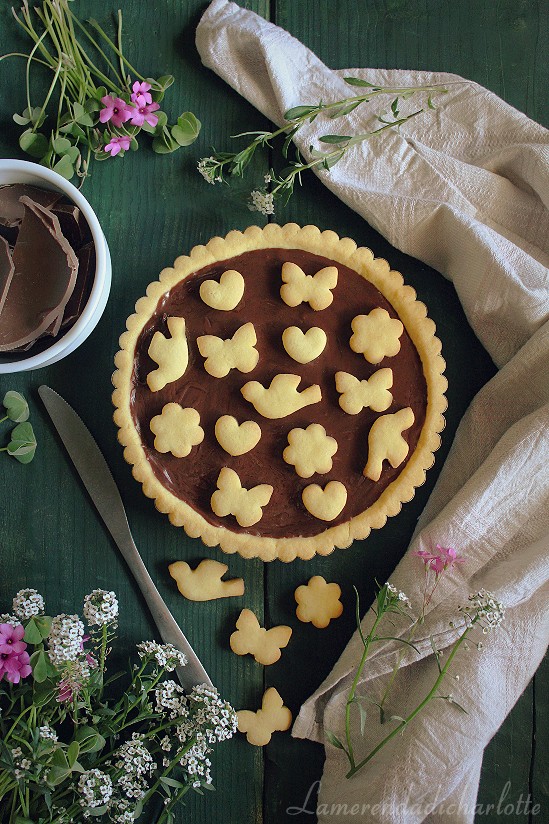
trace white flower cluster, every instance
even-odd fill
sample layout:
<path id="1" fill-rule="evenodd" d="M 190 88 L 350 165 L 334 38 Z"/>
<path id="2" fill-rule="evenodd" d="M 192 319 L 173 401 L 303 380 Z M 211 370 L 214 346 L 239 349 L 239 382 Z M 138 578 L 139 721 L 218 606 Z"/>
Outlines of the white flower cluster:
<path id="1" fill-rule="evenodd" d="M 137 644 L 138 653 L 140 658 L 153 657 L 159 665 L 164 668 L 169 672 L 173 671 L 178 667 L 184 666 L 187 662 L 186 655 L 171 644 L 160 644 L 154 641 L 145 641 Z"/>
<path id="2" fill-rule="evenodd" d="M 471 620 L 476 619 L 481 626 L 484 634 L 498 627 L 503 622 L 505 611 L 504 605 L 499 601 L 493 593 L 483 588 L 476 593 L 471 594 L 468 599 L 469 603 L 464 606 L 460 606 L 459 609 L 465 616 Z"/>
<path id="3" fill-rule="evenodd" d="M 21 622 L 16 616 L 6 613 L 2 613 L 4 614 L 0 614 L 0 624 L 8 624 L 12 626 L 18 626 Z"/>
<path id="4" fill-rule="evenodd" d="M 237 715 L 229 703 L 222 700 L 216 688 L 203 685 L 194 686 L 188 697 L 189 702 L 193 709 L 192 715 L 193 721 L 205 730 L 209 743 L 219 742 L 231 738 L 237 729 Z"/>
<path id="5" fill-rule="evenodd" d="M 10 749 L 14 764 L 14 775 L 17 781 L 24 777 L 24 772 L 30 770 L 32 766 L 31 760 L 23 757 L 23 752 L 20 746 Z"/>
<path id="6" fill-rule="evenodd" d="M 143 737 L 134 732 L 132 739 L 122 744 L 115 753 L 115 768 L 121 771 L 121 775 L 117 779 L 117 783 L 124 794 L 127 798 L 138 800 L 143 798 L 147 789 L 147 777 L 151 776 L 157 766 L 143 742 Z"/>
<path id="7" fill-rule="evenodd" d="M 134 815 L 135 805 L 127 800 L 119 798 L 113 801 L 109 808 L 109 820 L 118 824 L 133 824 L 134 820 Z"/>
<path id="8" fill-rule="evenodd" d="M 47 724 L 39 727 L 39 737 L 44 741 L 51 741 L 54 743 L 56 743 L 58 739 L 57 735 L 55 731 L 52 727 Z"/>
<path id="9" fill-rule="evenodd" d="M 404 592 L 398 590 L 393 586 L 388 583 L 386 585 L 388 594 L 395 598 L 406 606 L 411 608 L 411 604 L 409 599 Z"/>
<path id="10" fill-rule="evenodd" d="M 214 185 L 217 182 L 222 182 L 222 177 L 217 172 L 218 162 L 214 157 L 210 156 L 210 157 L 203 158 L 198 162 L 197 167 L 198 171 L 207 183 Z"/>
<path id="11" fill-rule="evenodd" d="M 110 623 L 114 623 L 119 613 L 118 603 L 115 592 L 97 589 L 85 596 L 83 610 L 86 621 L 89 626 L 103 626 Z"/>
<path id="12" fill-rule="evenodd" d="M 112 795 L 113 791 L 112 781 L 109 775 L 96 768 L 83 772 L 78 782 L 78 788 L 82 795 L 80 802 L 83 807 L 94 808 L 100 807 L 108 803 Z"/>
<path id="13" fill-rule="evenodd" d="M 20 590 L 13 599 L 13 611 L 20 620 L 25 620 L 44 613 L 45 606 L 43 597 L 38 593 L 36 589 L 29 588 Z"/>
<path id="14" fill-rule="evenodd" d="M 266 215 L 275 215 L 275 210 L 274 197 L 272 193 L 259 191 L 260 190 L 253 190 L 250 194 L 251 201 L 248 205 L 249 211 L 256 211 Z"/>
<path id="15" fill-rule="evenodd" d="M 180 765 L 188 775 L 194 788 L 199 787 L 202 783 L 209 784 L 213 783 L 210 770 L 211 764 L 210 760 L 206 757 L 206 753 L 210 751 L 203 736 L 196 736 L 200 739 L 184 754 L 180 760 Z"/>
<path id="16" fill-rule="evenodd" d="M 71 615 L 61 614 L 53 618 L 48 638 L 48 654 L 51 662 L 54 666 L 61 667 L 68 662 L 75 661 L 82 652 L 83 646 L 84 625 L 77 615 Z"/>
<path id="17" fill-rule="evenodd" d="M 184 713 L 186 701 L 182 687 L 172 680 L 166 680 L 159 685 L 155 690 L 156 712 L 163 712 L 168 711 L 171 719 L 176 718 Z M 186 714 L 189 714 L 187 709 Z"/>

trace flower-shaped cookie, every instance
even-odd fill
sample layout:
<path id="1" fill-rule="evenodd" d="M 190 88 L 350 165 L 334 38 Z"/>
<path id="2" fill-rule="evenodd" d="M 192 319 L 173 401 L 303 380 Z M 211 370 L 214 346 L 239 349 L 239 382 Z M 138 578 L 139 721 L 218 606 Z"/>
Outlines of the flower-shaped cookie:
<path id="1" fill-rule="evenodd" d="M 269 743 L 273 732 L 288 730 L 292 721 L 292 715 L 290 710 L 284 706 L 282 698 L 275 688 L 271 687 L 263 694 L 262 707 L 256 712 L 241 709 L 237 713 L 239 731 L 245 733 L 249 743 L 258 746 L 263 746 Z"/>
<path id="2" fill-rule="evenodd" d="M 376 307 L 367 315 L 358 315 L 352 320 L 351 325 L 353 332 L 349 344 L 351 349 L 357 353 L 362 353 L 367 361 L 372 364 L 378 364 L 386 357 L 395 356 L 400 350 L 400 339 L 404 328 L 402 323 L 397 318 L 391 318 L 389 314 L 384 308 Z"/>
<path id="3" fill-rule="evenodd" d="M 236 623 L 236 631 L 230 635 L 230 647 L 235 654 L 242 656 L 248 654 L 253 655 L 256 661 L 264 665 L 271 665 L 281 658 L 281 649 L 286 647 L 293 631 L 289 626 L 281 625 L 266 629 L 260 626 L 258 619 L 250 609 L 243 609 Z"/>
<path id="4" fill-rule="evenodd" d="M 173 402 L 165 405 L 160 415 L 153 417 L 150 422 L 150 429 L 155 435 L 154 446 L 157 451 L 161 453 L 171 452 L 175 457 L 180 458 L 188 456 L 193 446 L 200 444 L 204 438 L 204 431 L 200 425 L 200 414 L 192 407 L 184 408 Z"/>
<path id="5" fill-rule="evenodd" d="M 220 471 L 217 483 L 218 488 L 211 497 L 211 506 L 214 513 L 220 517 L 224 517 L 230 514 L 234 515 L 240 526 L 249 527 L 260 521 L 263 515 L 262 507 L 266 506 L 269 502 L 273 492 L 273 486 L 263 484 L 247 489 L 242 486 L 238 474 L 226 466 Z"/>
<path id="6" fill-rule="evenodd" d="M 288 446 L 284 449 L 283 458 L 286 463 L 294 466 L 297 474 L 303 478 L 310 478 L 314 473 L 324 474 L 332 470 L 332 458 L 338 448 L 337 440 L 327 435 L 325 428 L 319 424 L 310 424 L 306 429 L 294 428 L 288 434 Z"/>
<path id="7" fill-rule="evenodd" d="M 343 609 L 343 605 L 340 600 L 341 590 L 337 583 L 329 583 L 321 576 L 313 576 L 306 585 L 299 586 L 295 591 L 295 598 L 297 603 L 296 616 L 303 622 L 311 622 L 317 628 L 326 628 L 331 620 L 341 616 Z"/>

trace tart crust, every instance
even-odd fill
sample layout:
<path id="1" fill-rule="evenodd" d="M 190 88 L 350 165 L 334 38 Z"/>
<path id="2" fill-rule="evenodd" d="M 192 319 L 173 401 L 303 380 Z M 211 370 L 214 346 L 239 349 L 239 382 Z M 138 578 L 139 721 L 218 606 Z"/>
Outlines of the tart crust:
<path id="1" fill-rule="evenodd" d="M 183 527 L 191 538 L 200 538 L 208 546 L 219 546 L 226 553 L 238 553 L 247 558 L 257 557 L 265 561 L 277 559 L 288 563 L 296 558 L 309 559 L 316 554 L 327 555 L 337 548 L 346 548 L 356 539 L 365 539 L 372 529 L 382 528 L 389 516 L 397 515 L 403 503 L 413 499 L 415 488 L 424 483 L 427 469 L 434 463 L 434 453 L 440 446 L 440 433 L 446 424 L 443 415 L 447 405 L 445 395 L 447 382 L 444 376 L 445 363 L 441 355 L 441 342 L 435 335 L 435 324 L 427 315 L 426 305 L 416 300 L 415 289 L 403 283 L 402 275 L 391 269 L 385 259 L 375 258 L 368 248 L 359 248 L 351 238 L 340 238 L 333 230 L 322 231 L 311 225 L 303 227 L 290 223 L 283 226 L 270 224 L 262 228 L 253 225 L 243 232 L 232 230 L 225 238 L 215 237 L 205 245 L 195 246 L 188 256 L 179 256 L 172 267 L 163 269 L 158 280 L 149 284 L 145 296 L 136 301 L 136 312 L 127 319 L 127 331 L 120 336 L 120 350 L 115 357 L 116 370 L 112 378 L 113 386 L 114 420 L 119 428 L 118 439 L 124 447 L 124 458 L 132 467 L 132 474 L 142 485 L 144 495 L 153 499 L 158 510 L 168 515 L 172 525 Z M 419 354 L 427 387 L 426 418 L 416 447 L 402 471 L 371 506 L 345 523 L 323 529 L 313 536 L 278 538 L 248 534 L 209 523 L 197 510 L 173 494 L 159 482 L 148 461 L 132 416 L 130 405 L 135 348 L 141 331 L 156 309 L 159 299 L 174 286 L 199 269 L 250 251 L 270 248 L 299 249 L 329 258 L 353 269 L 377 288 L 396 310 Z"/>

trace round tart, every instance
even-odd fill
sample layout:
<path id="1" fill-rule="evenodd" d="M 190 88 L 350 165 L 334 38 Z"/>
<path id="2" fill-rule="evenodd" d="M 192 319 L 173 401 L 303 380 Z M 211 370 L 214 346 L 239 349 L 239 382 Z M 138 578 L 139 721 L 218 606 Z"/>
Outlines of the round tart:
<path id="1" fill-rule="evenodd" d="M 440 343 L 425 308 L 399 273 L 348 238 L 310 226 L 269 224 L 215 238 L 178 259 L 152 283 L 128 320 L 115 361 L 113 403 L 123 451 L 145 493 L 175 526 L 183 526 L 188 535 L 247 557 L 285 561 L 327 554 L 380 527 L 410 499 L 431 465 L 444 423 L 446 381 Z"/>

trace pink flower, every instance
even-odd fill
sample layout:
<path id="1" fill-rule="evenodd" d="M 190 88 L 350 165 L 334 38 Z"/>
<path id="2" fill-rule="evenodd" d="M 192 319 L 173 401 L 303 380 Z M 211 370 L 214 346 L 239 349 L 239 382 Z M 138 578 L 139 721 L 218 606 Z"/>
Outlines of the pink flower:
<path id="1" fill-rule="evenodd" d="M 134 107 L 129 104 L 121 98 L 110 95 L 100 99 L 104 106 L 99 115 L 101 124 L 111 121 L 116 128 L 120 128 L 123 124 L 131 118 Z"/>
<path id="2" fill-rule="evenodd" d="M 152 97 L 150 93 L 151 85 L 146 82 L 135 81 L 132 86 L 133 92 L 131 95 L 131 101 L 139 106 L 141 106 L 152 103 Z"/>
<path id="3" fill-rule="evenodd" d="M 135 126 L 141 127 L 145 121 L 151 126 L 154 127 L 158 124 L 158 117 L 152 113 L 160 108 L 159 103 L 153 102 L 147 104 L 139 102 L 136 102 L 136 106 L 131 116 L 131 124 Z"/>
<path id="4" fill-rule="evenodd" d="M 92 654 L 85 650 L 83 641 L 84 642 L 90 639 L 91 635 L 84 635 L 80 644 L 81 651 L 86 653 L 85 655 L 85 659 L 89 667 L 92 669 L 97 668 L 98 664 L 96 660 Z"/>
<path id="5" fill-rule="evenodd" d="M 16 684 L 22 679 L 31 674 L 32 670 L 28 653 L 26 652 L 27 644 L 22 641 L 24 634 L 24 628 L 20 623 L 15 626 L 4 624 L 0 624 L 0 682 L 5 675 L 7 681 Z"/>
<path id="6" fill-rule="evenodd" d="M 104 151 L 111 154 L 111 158 L 115 156 L 122 150 L 126 151 L 130 148 L 131 140 L 130 136 L 121 136 L 119 137 L 111 136 L 110 142 L 104 146 Z"/>
<path id="7" fill-rule="evenodd" d="M 59 689 L 57 697 L 57 701 L 61 703 L 67 702 L 72 700 L 74 694 L 73 691 L 73 686 L 71 681 L 68 677 L 60 681 L 58 685 Z"/>
<path id="8" fill-rule="evenodd" d="M 437 544 L 434 552 L 429 552 L 425 550 L 418 550 L 412 554 L 423 559 L 426 566 L 434 571 L 437 576 L 447 569 L 451 569 L 454 565 L 462 563 L 466 560 L 462 556 L 458 556 L 455 549 L 442 547 Z"/>

